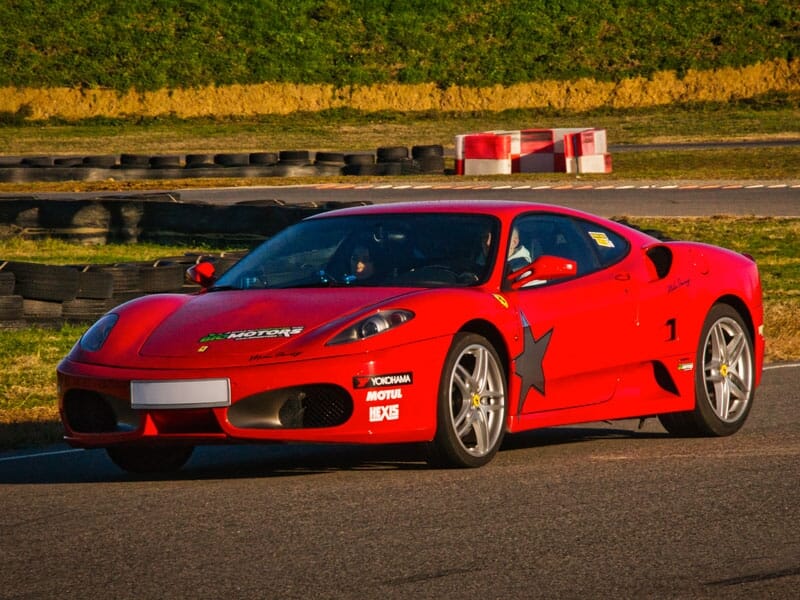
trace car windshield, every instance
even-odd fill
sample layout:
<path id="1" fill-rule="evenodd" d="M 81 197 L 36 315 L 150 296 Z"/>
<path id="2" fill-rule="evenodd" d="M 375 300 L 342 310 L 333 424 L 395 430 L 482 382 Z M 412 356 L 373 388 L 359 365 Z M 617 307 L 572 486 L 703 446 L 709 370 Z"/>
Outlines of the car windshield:
<path id="1" fill-rule="evenodd" d="M 441 213 L 419 214 L 354 215 L 306 220 L 287 228 L 255 249 L 219 278 L 212 290 L 342 286 L 381 286 L 426 287 L 467 286 L 480 284 L 487 278 L 496 253 L 499 223 L 490 215 Z"/>

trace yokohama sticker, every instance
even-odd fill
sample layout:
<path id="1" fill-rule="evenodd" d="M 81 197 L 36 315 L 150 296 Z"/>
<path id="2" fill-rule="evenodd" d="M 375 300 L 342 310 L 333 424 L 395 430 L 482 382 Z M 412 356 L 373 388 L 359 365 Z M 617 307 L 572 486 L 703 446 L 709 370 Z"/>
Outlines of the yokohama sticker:
<path id="1" fill-rule="evenodd" d="M 206 335 L 199 340 L 199 343 L 226 340 L 231 340 L 235 341 L 261 339 L 288 338 L 299 334 L 303 331 L 304 327 L 300 326 L 293 326 L 289 327 L 277 327 L 258 329 L 235 331 L 220 333 L 211 333 Z"/>
<path id="2" fill-rule="evenodd" d="M 413 374 L 410 372 L 382 375 L 360 376 L 353 377 L 353 385 L 354 389 L 360 389 L 382 387 L 394 387 L 402 385 L 409 385 L 413 383 Z"/>

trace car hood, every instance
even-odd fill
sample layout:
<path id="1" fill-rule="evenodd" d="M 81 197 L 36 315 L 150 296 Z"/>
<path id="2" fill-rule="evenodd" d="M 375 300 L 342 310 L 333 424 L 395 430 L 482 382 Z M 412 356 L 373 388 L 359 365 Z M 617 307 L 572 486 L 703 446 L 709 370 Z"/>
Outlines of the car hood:
<path id="1" fill-rule="evenodd" d="M 307 352 L 316 339 L 320 346 L 358 314 L 383 305 L 409 293 L 409 289 L 347 288 L 323 288 L 319 289 L 223 291 L 201 294 L 191 298 L 162 319 L 153 329 L 139 350 L 139 356 L 168 358 L 191 357 L 197 358 L 206 353 L 223 362 L 245 355 L 268 354 L 274 355 L 291 347 L 304 346 Z"/>

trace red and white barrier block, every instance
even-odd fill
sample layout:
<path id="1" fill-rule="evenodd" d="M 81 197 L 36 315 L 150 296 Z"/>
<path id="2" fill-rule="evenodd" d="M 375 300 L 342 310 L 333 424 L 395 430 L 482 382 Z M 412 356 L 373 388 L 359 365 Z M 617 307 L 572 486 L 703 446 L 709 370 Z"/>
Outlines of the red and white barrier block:
<path id="1" fill-rule="evenodd" d="M 456 136 L 456 174 L 494 174 L 548 172 L 583 173 L 610 173 L 612 168 L 611 157 L 607 150 L 606 133 L 605 129 L 569 128 L 532 129 L 475 133 Z"/>
<path id="2" fill-rule="evenodd" d="M 512 174 L 511 149 L 511 136 L 489 132 L 456 136 L 456 159 L 455 166 L 456 174 L 467 175 Z"/>
<path id="3" fill-rule="evenodd" d="M 576 173 L 610 173 L 612 169 L 612 159 L 607 147 L 606 129 L 590 129 L 571 134 L 568 136 L 576 161 Z"/>

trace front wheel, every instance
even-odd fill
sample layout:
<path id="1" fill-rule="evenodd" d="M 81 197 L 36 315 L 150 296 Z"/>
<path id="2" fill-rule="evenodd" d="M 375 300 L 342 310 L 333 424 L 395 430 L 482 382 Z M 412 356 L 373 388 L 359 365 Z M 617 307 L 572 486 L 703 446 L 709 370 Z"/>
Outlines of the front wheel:
<path id="1" fill-rule="evenodd" d="M 193 446 L 115 446 L 106 448 L 107 453 L 112 462 L 125 471 L 141 474 L 156 473 L 167 473 L 179 470 L 189 459 L 193 451 Z"/>
<path id="2" fill-rule="evenodd" d="M 439 389 L 437 411 L 437 431 L 431 446 L 430 459 L 433 464 L 456 467 L 479 467 L 489 462 L 497 452 L 504 436 L 506 424 L 506 380 L 499 356 L 489 341 L 480 335 L 468 333 L 458 333 L 455 337 L 447 356 Z"/>
<path id="3" fill-rule="evenodd" d="M 713 306 L 707 317 L 700 337 L 695 366 L 696 372 L 695 380 L 696 404 L 693 411 L 660 415 L 659 420 L 668 432 L 678 435 L 728 436 L 734 433 L 742 427 L 749 413 L 754 393 L 755 369 L 753 345 L 749 331 L 738 312 L 728 305 L 720 304 Z"/>

